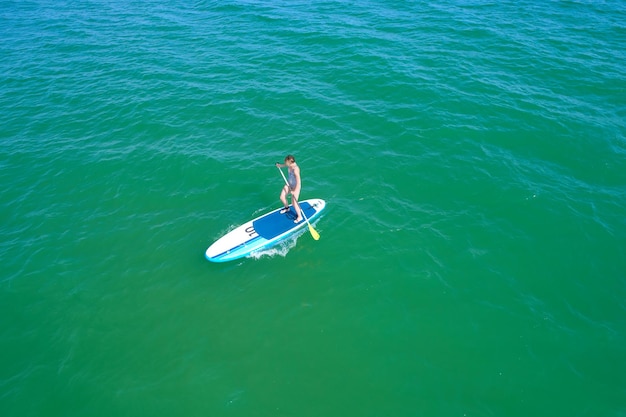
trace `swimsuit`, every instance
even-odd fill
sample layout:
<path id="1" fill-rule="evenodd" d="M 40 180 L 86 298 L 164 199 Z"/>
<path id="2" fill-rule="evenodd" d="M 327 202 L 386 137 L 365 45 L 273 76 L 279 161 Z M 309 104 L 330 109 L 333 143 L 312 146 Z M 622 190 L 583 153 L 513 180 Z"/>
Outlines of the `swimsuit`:
<path id="1" fill-rule="evenodd" d="M 294 172 L 291 170 L 289 170 L 288 177 L 288 182 L 291 189 L 295 189 L 297 182 Z"/>

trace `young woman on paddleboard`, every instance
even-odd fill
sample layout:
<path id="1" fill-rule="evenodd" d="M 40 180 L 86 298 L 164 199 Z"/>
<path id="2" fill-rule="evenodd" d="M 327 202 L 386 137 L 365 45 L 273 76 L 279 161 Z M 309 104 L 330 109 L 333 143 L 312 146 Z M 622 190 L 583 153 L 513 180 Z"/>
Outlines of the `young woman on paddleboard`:
<path id="1" fill-rule="evenodd" d="M 281 214 L 289 212 L 289 205 L 287 201 L 287 195 L 290 194 L 292 203 L 297 216 L 293 223 L 298 223 L 303 220 L 300 208 L 297 201 L 298 201 L 301 188 L 301 182 L 300 169 L 295 160 L 294 155 L 287 155 L 284 160 L 284 164 L 279 164 L 277 161 L 276 165 L 279 169 L 282 167 L 288 167 L 288 184 L 284 185 L 280 194 L 280 199 L 284 207 L 280 212 Z"/>

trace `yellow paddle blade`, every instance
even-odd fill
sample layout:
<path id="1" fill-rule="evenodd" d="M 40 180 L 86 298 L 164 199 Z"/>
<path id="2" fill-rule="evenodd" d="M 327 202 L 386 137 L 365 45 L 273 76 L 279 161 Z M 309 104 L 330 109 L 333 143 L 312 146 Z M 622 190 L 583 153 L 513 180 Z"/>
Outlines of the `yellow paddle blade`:
<path id="1" fill-rule="evenodd" d="M 314 240 L 319 240 L 320 236 L 318 232 L 309 224 L 309 226 L 308 224 L 309 230 Z"/>

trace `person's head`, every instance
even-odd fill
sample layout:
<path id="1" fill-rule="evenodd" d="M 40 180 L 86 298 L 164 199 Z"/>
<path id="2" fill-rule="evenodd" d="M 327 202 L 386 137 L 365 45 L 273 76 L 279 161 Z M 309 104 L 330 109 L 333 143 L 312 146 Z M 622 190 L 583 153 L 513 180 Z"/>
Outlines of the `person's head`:
<path id="1" fill-rule="evenodd" d="M 295 163 L 295 157 L 292 155 L 287 155 L 284 161 L 286 165 L 291 165 Z"/>

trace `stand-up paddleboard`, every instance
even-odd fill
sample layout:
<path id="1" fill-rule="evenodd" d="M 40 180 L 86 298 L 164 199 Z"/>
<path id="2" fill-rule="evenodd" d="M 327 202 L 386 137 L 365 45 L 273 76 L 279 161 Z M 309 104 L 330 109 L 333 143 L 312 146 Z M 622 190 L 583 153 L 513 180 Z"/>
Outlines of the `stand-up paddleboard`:
<path id="1" fill-rule="evenodd" d="M 211 262 L 225 262 L 241 258 L 249 255 L 255 251 L 269 247 L 275 244 L 307 226 L 307 222 L 303 220 L 296 224 L 293 219 L 297 218 L 293 208 L 286 213 L 281 214 L 282 207 L 250 221 L 236 228 L 216 241 L 206 250 L 205 257 Z M 299 202 L 300 207 L 310 222 L 314 221 L 325 208 L 325 201 L 321 199 L 310 199 Z"/>

